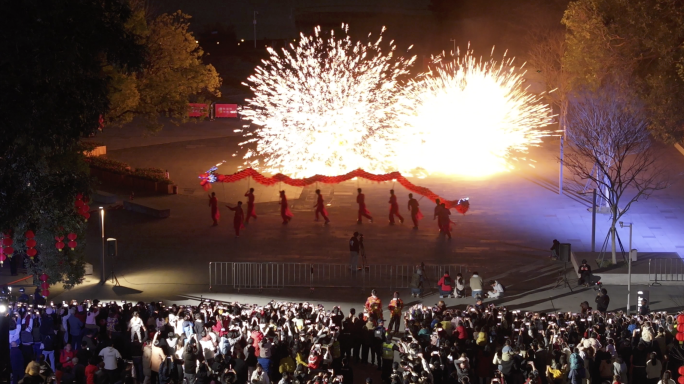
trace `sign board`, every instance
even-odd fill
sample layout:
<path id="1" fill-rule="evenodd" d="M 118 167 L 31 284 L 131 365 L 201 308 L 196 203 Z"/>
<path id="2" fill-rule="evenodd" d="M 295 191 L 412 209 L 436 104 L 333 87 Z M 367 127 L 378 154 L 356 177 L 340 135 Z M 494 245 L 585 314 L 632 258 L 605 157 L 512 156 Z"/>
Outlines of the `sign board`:
<path id="1" fill-rule="evenodd" d="M 208 108 L 207 104 L 201 103 L 189 103 L 188 106 L 188 116 L 191 117 L 203 117 L 208 115 Z"/>
<path id="2" fill-rule="evenodd" d="M 214 106 L 214 118 L 238 118 L 238 104 L 220 104 L 216 103 Z"/>

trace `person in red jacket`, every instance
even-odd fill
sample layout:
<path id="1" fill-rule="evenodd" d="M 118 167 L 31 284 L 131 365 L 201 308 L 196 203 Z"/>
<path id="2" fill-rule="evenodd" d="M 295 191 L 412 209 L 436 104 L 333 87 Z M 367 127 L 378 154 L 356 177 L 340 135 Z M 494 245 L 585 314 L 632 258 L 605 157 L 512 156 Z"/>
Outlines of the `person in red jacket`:
<path id="1" fill-rule="evenodd" d="M 244 217 L 244 213 L 242 207 L 242 201 L 238 201 L 237 206 L 235 207 L 231 207 L 227 205 L 226 206 L 226 207 L 235 212 L 234 219 L 234 223 L 235 237 L 239 237 L 240 231 L 240 230 L 244 228 L 244 223 L 243 225 Z"/>
<path id="2" fill-rule="evenodd" d="M 414 199 L 412 193 L 411 193 L 407 196 L 409 197 L 408 206 L 408 210 L 410 211 L 412 220 L 414 225 L 413 229 L 416 230 L 418 229 L 418 221 L 422 219 L 423 215 L 420 210 L 418 200 Z"/>
<path id="3" fill-rule="evenodd" d="M 450 276 L 448 271 L 445 271 L 443 276 L 438 282 L 440 298 L 449 297 L 453 297 L 453 280 Z"/>
<path id="4" fill-rule="evenodd" d="M 390 203 L 389 219 L 390 225 L 394 225 L 395 224 L 394 219 L 395 214 L 399 219 L 402 224 L 403 224 L 404 220 L 402 216 L 399 214 L 399 208 L 396 196 L 394 193 L 394 190 L 390 190 L 390 194 L 389 205 Z"/>
<path id="5" fill-rule="evenodd" d="M 356 200 L 357 204 L 359 205 L 358 214 L 358 219 L 357 223 L 360 224 L 362 223 L 362 217 L 365 217 L 369 219 L 370 223 L 372 223 L 373 219 L 369 211 L 366 207 L 365 200 L 365 194 L 362 193 L 362 188 L 357 188 L 358 194 Z"/>
<path id="6" fill-rule="evenodd" d="M 95 374 L 99 369 L 96 358 L 91 358 L 86 368 L 85 367 L 86 384 L 95 384 Z"/>
<path id="7" fill-rule="evenodd" d="M 327 212 L 325 208 L 324 200 L 322 195 L 320 189 L 318 189 L 314 192 L 317 194 L 317 201 L 315 205 L 313 207 L 317 208 L 316 209 L 315 213 L 316 219 L 314 220 L 319 221 L 319 214 L 324 218 L 325 222 L 327 225 L 330 221 L 328 217 Z"/>
<path id="8" fill-rule="evenodd" d="M 291 220 L 293 216 L 293 215 L 290 210 L 288 205 L 288 201 L 284 190 L 280 192 L 280 208 L 281 216 L 283 220 L 283 224 L 288 224 Z"/>
<path id="9" fill-rule="evenodd" d="M 255 212 L 255 207 L 254 203 L 255 199 L 254 192 L 254 188 L 250 188 L 245 194 L 244 196 L 248 198 L 247 207 L 247 212 L 245 216 L 245 224 L 248 224 L 250 218 L 252 217 L 257 220 L 257 216 Z"/>
<path id="10" fill-rule="evenodd" d="M 213 226 L 218 226 L 219 219 L 220 217 L 220 213 L 218 207 L 218 201 L 214 192 L 213 191 L 209 197 L 209 204 L 208 204 L 211 208 L 211 215 L 213 222 Z"/>

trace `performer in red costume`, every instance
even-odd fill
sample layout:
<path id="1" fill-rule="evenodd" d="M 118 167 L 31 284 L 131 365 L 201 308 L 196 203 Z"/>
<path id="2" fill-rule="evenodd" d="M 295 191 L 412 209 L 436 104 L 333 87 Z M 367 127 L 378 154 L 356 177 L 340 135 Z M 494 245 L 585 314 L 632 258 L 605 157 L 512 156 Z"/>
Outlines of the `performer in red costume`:
<path id="1" fill-rule="evenodd" d="M 244 228 L 244 213 L 242 207 L 242 201 L 238 201 L 237 206 L 235 207 L 231 207 L 227 205 L 226 206 L 226 207 L 235 212 L 234 219 L 234 221 L 235 237 L 239 237 L 240 231 L 240 230 Z"/>
<path id="2" fill-rule="evenodd" d="M 408 210 L 409 210 L 411 214 L 411 218 L 414 224 L 413 230 L 417 230 L 418 228 L 418 221 L 422 219 L 423 215 L 420 210 L 418 200 L 414 199 L 412 193 L 411 193 L 407 196 L 409 197 L 408 206 Z"/>
<path id="3" fill-rule="evenodd" d="M 327 215 L 327 212 L 325 208 L 323 196 L 322 195 L 320 189 L 318 189 L 314 192 L 318 195 L 316 204 L 312 207 L 315 207 L 316 209 L 315 213 L 316 219 L 314 220 L 319 221 L 319 213 L 324 218 L 325 222 L 327 225 L 330 221 Z"/>
<path id="4" fill-rule="evenodd" d="M 436 200 L 435 198 L 436 207 L 435 205 L 434 212 L 433 221 L 439 217 L 439 213 L 441 209 L 440 200 L 438 197 Z M 438 228 L 440 233 L 442 232 L 442 228 L 441 227 L 439 219 L 438 222 Z"/>
<path id="5" fill-rule="evenodd" d="M 289 209 L 287 198 L 285 194 L 285 190 L 281 191 L 280 192 L 280 205 L 281 209 L 280 209 L 282 220 L 283 218 L 283 223 L 281 224 L 288 224 L 291 219 L 292 219 L 293 215 Z"/>
<path id="6" fill-rule="evenodd" d="M 209 204 L 207 205 L 211 206 L 211 215 L 213 222 L 213 226 L 218 226 L 219 219 L 220 217 L 220 213 L 218 207 L 218 201 L 215 195 L 215 192 L 212 192 L 209 196 Z"/>
<path id="7" fill-rule="evenodd" d="M 440 227 L 440 232 L 446 235 L 451 240 L 451 229 L 450 210 L 445 207 L 445 203 L 440 203 L 440 210 L 438 214 L 438 223 Z"/>
<path id="8" fill-rule="evenodd" d="M 358 213 L 358 219 L 357 224 L 361 224 L 362 222 L 362 217 L 367 217 L 372 224 L 373 220 L 373 219 L 369 211 L 366 207 L 365 200 L 365 194 L 362 193 L 362 188 L 357 188 L 358 194 L 356 200 L 356 201 L 359 206 Z"/>
<path id="9" fill-rule="evenodd" d="M 399 207 L 397 201 L 397 199 L 394 193 L 394 190 L 390 190 L 390 197 L 389 202 L 390 206 L 389 219 L 390 225 L 394 225 L 395 224 L 394 219 L 395 214 L 399 219 L 402 224 L 403 224 L 404 220 L 402 216 L 399 214 Z"/>
<path id="10" fill-rule="evenodd" d="M 254 188 L 250 188 L 248 192 L 246 192 L 244 196 L 248 197 L 247 208 L 247 212 L 245 216 L 245 224 L 248 224 L 250 218 L 252 217 L 257 220 L 257 216 L 255 212 L 254 200 L 255 200 L 254 192 Z"/>

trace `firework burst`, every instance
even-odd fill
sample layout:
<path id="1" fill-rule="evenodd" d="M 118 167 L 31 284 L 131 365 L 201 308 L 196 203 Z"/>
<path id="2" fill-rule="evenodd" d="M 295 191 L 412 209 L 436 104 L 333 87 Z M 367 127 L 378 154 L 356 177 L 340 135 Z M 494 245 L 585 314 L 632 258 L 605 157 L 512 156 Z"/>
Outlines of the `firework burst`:
<path id="1" fill-rule="evenodd" d="M 248 165 L 269 172 L 280 172 L 299 177 L 317 174 L 338 175 L 360 167 L 371 172 L 395 170 L 394 142 L 402 130 L 401 122 L 407 120 L 396 117 L 401 113 L 402 103 L 398 102 L 400 82 L 415 59 L 398 57 L 393 41 L 382 45 L 382 32 L 377 39 L 365 43 L 352 41 L 348 34 L 347 26 L 342 24 L 342 37 L 336 37 L 332 30 L 329 36 L 323 37 L 318 26 L 311 37 L 302 34 L 299 43 L 279 51 L 268 48 L 269 57 L 245 83 L 255 93 L 243 115 L 256 126 L 253 136 L 241 144 L 250 147 L 245 156 Z"/>
<path id="2" fill-rule="evenodd" d="M 552 111 L 542 100 L 542 96 L 530 93 L 524 83 L 524 69 L 514 67 L 513 59 L 507 59 L 504 53 L 503 61 L 476 59 L 469 49 L 462 57 L 458 51 L 453 59 L 437 58 L 431 71 L 406 85 L 401 100 L 412 113 L 403 114 L 403 123 L 407 128 L 402 136 L 401 152 L 410 155 L 397 157 L 397 167 L 404 172 L 417 169 L 451 175 L 484 176 L 510 169 L 510 160 L 515 159 L 518 154 L 541 142 L 541 137 L 552 134 L 542 129 L 553 121 Z"/>

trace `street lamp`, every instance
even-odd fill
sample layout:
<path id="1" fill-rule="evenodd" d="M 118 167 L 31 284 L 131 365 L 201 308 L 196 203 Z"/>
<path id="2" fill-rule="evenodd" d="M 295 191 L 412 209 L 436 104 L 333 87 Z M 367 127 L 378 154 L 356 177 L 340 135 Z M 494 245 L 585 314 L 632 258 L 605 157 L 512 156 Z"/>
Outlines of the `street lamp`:
<path id="1" fill-rule="evenodd" d="M 627 303 L 627 307 L 626 312 L 628 316 L 630 313 L 631 301 L 630 297 L 631 293 L 631 275 L 632 253 L 632 235 L 633 223 L 625 223 L 621 221 L 619 223 L 621 228 L 629 227 L 630 231 L 629 238 L 629 244 L 628 267 L 628 282 Z"/>
<path id="2" fill-rule="evenodd" d="M 105 211 L 103 207 L 99 207 L 99 209 L 101 220 L 101 258 L 101 275 L 100 284 L 104 284 L 106 280 L 105 269 L 105 231 L 104 227 L 105 219 Z"/>
<path id="3" fill-rule="evenodd" d="M 257 23 L 256 18 L 257 13 L 258 15 L 258 11 L 254 11 L 253 21 L 254 37 L 254 47 L 256 50 L 257 44 L 256 26 Z"/>

